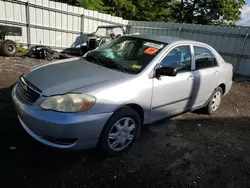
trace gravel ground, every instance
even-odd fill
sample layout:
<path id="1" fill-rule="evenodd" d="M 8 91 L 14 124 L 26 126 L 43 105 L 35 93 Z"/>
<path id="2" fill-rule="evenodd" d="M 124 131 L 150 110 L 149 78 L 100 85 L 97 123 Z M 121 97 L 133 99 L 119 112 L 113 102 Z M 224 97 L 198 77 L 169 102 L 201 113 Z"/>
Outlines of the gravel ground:
<path id="1" fill-rule="evenodd" d="M 1 153 L 0 157 L 1 181 L 2 187 L 63 188 L 98 187 L 205 187 L 209 188 L 216 187 L 240 188 L 249 187 L 250 183 L 250 129 L 249 125 L 250 115 L 250 83 L 240 81 L 234 84 L 232 90 L 224 99 L 221 107 L 217 114 L 210 116 L 194 113 L 188 113 L 144 128 L 140 139 L 134 146 L 130 152 L 120 157 L 107 159 L 100 157 L 95 150 L 76 152 L 65 152 L 57 151 L 42 145 L 31 138 L 22 128 L 18 121 L 12 106 L 10 95 L 10 86 L 14 84 L 20 75 L 28 70 L 31 66 L 43 62 L 39 60 L 24 58 L 6 58 L 0 57 L 0 123 L 1 127 L 0 134 L 0 145 Z"/>

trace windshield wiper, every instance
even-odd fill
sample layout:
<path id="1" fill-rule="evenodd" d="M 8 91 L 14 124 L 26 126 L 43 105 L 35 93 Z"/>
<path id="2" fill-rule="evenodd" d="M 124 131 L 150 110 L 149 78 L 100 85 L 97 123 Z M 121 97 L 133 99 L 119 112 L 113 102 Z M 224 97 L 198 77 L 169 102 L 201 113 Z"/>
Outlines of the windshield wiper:
<path id="1" fill-rule="evenodd" d="M 103 56 L 96 52 L 96 53 L 91 52 L 91 56 L 90 54 L 87 54 L 86 58 L 87 60 L 92 59 L 94 60 L 94 63 L 96 63 L 104 67 L 107 67 L 104 65 L 108 65 L 108 67 L 114 67 L 125 73 L 127 72 L 121 65 L 117 63 L 113 60 L 108 58 L 103 57 Z"/>
<path id="2" fill-rule="evenodd" d="M 94 63 L 96 63 L 104 67 L 106 67 L 104 65 L 100 60 L 98 56 L 90 55 L 89 54 L 86 56 L 86 60 L 90 61 L 89 60 L 89 59 L 93 59 L 94 61 Z M 91 60 L 91 62 L 92 62 L 92 61 Z"/>
<path id="3" fill-rule="evenodd" d="M 123 72 L 125 73 L 128 71 L 124 71 L 126 70 L 119 64 L 113 60 L 108 58 L 106 58 L 102 56 L 98 55 L 98 58 L 102 61 L 109 64 L 110 65 L 117 68 L 118 69 Z"/>

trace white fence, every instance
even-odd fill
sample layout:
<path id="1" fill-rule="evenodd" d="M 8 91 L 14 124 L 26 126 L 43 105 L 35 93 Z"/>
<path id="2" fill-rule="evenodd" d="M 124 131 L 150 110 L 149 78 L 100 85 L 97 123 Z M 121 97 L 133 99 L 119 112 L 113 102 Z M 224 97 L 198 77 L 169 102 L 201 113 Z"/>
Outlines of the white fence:
<path id="1" fill-rule="evenodd" d="M 115 17 L 108 14 L 103 14 L 96 11 L 92 11 L 88 10 L 78 7 L 52 1 L 44 0 L 0 0 L 0 24 L 17 25 L 22 27 L 22 33 L 23 33 L 21 37 L 14 37 L 8 36 L 7 38 L 12 39 L 17 42 L 26 45 L 31 45 L 38 44 L 47 45 L 57 49 L 68 47 L 72 45 L 77 37 L 81 32 L 86 33 L 90 33 L 96 30 L 97 26 L 104 25 L 120 25 L 125 26 L 128 24 L 128 20 L 125 20 L 119 17 Z"/>

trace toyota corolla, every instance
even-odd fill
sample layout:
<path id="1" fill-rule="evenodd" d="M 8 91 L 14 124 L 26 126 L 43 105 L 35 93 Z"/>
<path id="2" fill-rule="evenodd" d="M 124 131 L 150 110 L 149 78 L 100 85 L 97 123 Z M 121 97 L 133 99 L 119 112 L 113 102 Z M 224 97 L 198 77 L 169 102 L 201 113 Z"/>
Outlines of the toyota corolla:
<path id="1" fill-rule="evenodd" d="M 27 74 L 23 75 L 13 89 L 12 96 L 20 123 L 30 136 L 44 144 L 56 148 L 72 150 L 92 148 L 98 146 L 101 151 L 108 155 L 117 155 L 129 149 L 139 136 L 143 124 L 149 124 L 158 120 L 201 108 L 209 114 L 216 113 L 221 103 L 221 99 L 231 90 L 233 69 L 232 65 L 224 61 L 217 51 L 209 45 L 199 42 L 168 37 L 134 35 L 136 36 L 123 36 L 101 46 L 94 50 L 87 53 L 84 57 L 64 60 L 46 64 L 42 64 L 32 68 Z"/>

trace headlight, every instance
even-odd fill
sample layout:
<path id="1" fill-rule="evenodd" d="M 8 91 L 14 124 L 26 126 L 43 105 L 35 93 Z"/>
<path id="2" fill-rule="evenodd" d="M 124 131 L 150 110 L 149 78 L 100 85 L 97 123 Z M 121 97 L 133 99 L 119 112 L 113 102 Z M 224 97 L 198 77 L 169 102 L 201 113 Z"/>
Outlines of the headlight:
<path id="1" fill-rule="evenodd" d="M 47 110 L 54 110 L 60 112 L 77 112 L 84 111 L 90 108 L 94 103 L 96 99 L 95 98 L 95 97 L 85 94 L 68 94 L 64 95 L 52 96 L 45 99 L 46 100 L 42 102 L 41 107 L 42 109 Z"/>

